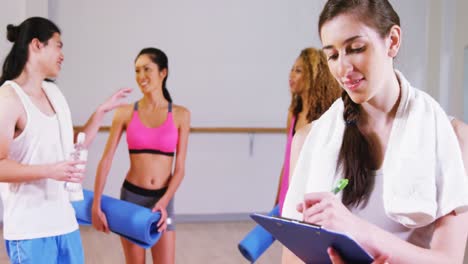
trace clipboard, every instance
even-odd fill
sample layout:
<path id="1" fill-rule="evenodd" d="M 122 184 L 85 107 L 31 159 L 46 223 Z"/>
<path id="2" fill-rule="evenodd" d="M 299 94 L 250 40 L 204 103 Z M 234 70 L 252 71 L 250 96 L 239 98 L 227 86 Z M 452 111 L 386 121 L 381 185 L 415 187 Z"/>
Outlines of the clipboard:
<path id="1" fill-rule="evenodd" d="M 327 247 L 333 247 L 340 255 L 346 263 L 372 263 L 373 259 L 359 244 L 346 234 L 341 233 L 324 229 L 318 226 L 302 222 L 296 220 L 258 214 L 250 214 L 251 218 L 269 232 L 279 241 L 299 258 L 306 263 L 321 264 L 327 264 L 331 263 L 327 251 Z"/>

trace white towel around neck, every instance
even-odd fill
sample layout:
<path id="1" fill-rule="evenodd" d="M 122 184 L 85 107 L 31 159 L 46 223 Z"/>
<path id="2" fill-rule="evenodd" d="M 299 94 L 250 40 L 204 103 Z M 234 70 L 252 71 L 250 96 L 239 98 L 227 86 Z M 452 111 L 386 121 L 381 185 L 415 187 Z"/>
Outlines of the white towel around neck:
<path id="1" fill-rule="evenodd" d="M 62 147 L 64 153 L 64 157 L 68 158 L 74 147 L 73 136 L 74 135 L 72 121 L 71 113 L 67 102 L 61 91 L 59 89 L 53 82 L 44 81 L 42 84 L 43 89 L 46 94 L 56 113 L 58 119 L 60 130 L 61 139 Z"/>
<path id="2" fill-rule="evenodd" d="M 468 183 L 457 138 L 446 114 L 437 102 L 425 93 L 412 87 L 400 72 L 395 71 L 401 85 L 401 98 L 388 142 L 382 169 L 384 184 L 383 195 L 385 211 L 390 218 L 410 228 L 424 226 L 454 210 L 458 213 L 468 210 Z M 297 219 L 301 219 L 302 215 L 296 211 L 296 205 L 303 201 L 304 194 L 312 192 L 323 192 L 330 191 L 335 183 L 344 176 L 337 168 L 337 161 L 345 127 L 343 116 L 343 101 L 339 98 L 321 118 L 313 122 L 311 130 L 304 143 L 294 171 L 283 209 L 283 216 Z"/>

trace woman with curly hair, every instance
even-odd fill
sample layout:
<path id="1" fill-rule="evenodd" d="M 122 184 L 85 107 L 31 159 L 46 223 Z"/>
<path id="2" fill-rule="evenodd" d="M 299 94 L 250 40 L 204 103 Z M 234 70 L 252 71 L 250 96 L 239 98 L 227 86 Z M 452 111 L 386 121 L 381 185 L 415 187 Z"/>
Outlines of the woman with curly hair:
<path id="1" fill-rule="evenodd" d="M 341 94 L 341 90 L 338 84 L 329 71 L 325 54 L 320 50 L 311 47 L 302 50 L 299 56 L 296 60 L 291 70 L 289 80 L 290 89 L 292 96 L 291 102 L 288 113 L 287 124 L 288 137 L 283 166 L 280 177 L 276 200 L 279 205 L 280 213 L 289 184 L 289 166 L 291 145 L 292 139 L 296 131 L 304 127 L 321 116 Z"/>

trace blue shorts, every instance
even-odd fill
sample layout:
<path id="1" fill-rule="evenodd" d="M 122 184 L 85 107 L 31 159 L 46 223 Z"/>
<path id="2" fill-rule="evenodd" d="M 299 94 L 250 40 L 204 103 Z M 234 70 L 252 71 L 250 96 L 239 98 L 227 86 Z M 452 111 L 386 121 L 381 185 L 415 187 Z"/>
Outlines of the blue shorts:
<path id="1" fill-rule="evenodd" d="M 84 263 L 84 254 L 79 230 L 67 234 L 56 236 L 33 239 L 17 240 L 7 240 L 5 241 L 7 253 L 11 263 L 14 264 L 28 264 L 32 263 L 37 264 L 80 264 Z"/>

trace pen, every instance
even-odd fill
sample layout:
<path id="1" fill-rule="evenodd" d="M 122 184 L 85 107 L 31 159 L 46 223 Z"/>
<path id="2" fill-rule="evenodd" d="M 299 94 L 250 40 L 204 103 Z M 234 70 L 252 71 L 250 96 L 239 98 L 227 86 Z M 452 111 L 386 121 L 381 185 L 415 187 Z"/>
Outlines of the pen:
<path id="1" fill-rule="evenodd" d="M 345 188 L 348 184 L 349 180 L 347 179 L 341 179 L 338 183 L 335 188 L 333 188 L 331 192 L 336 195 L 337 194 Z M 305 209 L 305 203 L 302 203 L 302 208 L 304 213 Z"/>
<path id="2" fill-rule="evenodd" d="M 349 181 L 347 180 L 349 179 L 341 179 L 338 183 L 336 187 L 333 189 L 332 190 L 333 193 L 336 194 L 343 190 L 347 185 Z"/>

